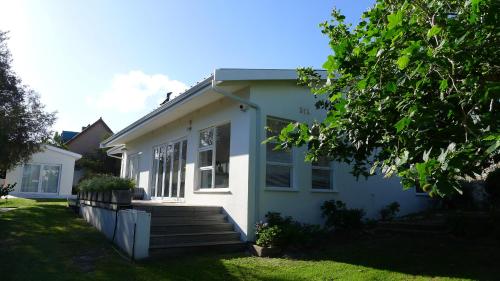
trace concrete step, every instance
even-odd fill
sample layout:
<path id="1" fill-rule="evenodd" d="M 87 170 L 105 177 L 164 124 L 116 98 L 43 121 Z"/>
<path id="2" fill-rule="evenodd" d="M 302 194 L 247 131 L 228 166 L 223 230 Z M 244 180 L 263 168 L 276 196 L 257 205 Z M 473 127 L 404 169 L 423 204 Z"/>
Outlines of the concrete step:
<path id="1" fill-rule="evenodd" d="M 160 215 L 163 214 L 168 214 L 177 213 L 181 214 L 190 213 L 204 213 L 217 214 L 222 213 L 222 207 L 214 206 L 177 206 L 153 205 L 155 206 L 147 205 L 134 205 L 133 208 L 136 209 L 146 211 L 151 213 Z"/>
<path id="2" fill-rule="evenodd" d="M 228 231 L 233 231 L 233 225 L 227 222 L 220 223 L 216 223 L 206 224 L 207 223 L 199 224 L 188 224 L 166 225 L 151 225 L 151 235 L 162 234 L 174 234 L 197 233 L 217 232 Z"/>
<path id="3" fill-rule="evenodd" d="M 229 241 L 240 241 L 240 233 L 233 231 L 227 231 L 225 232 L 219 232 L 197 233 L 173 234 L 155 234 L 151 235 L 150 240 L 150 246 L 173 245 L 183 244 L 188 243 L 216 242 Z"/>
<path id="4" fill-rule="evenodd" d="M 226 215 L 218 214 L 220 215 L 214 215 L 199 217 L 161 217 L 151 216 L 151 226 L 168 225 L 191 224 L 206 224 L 221 223 L 226 222 Z"/>
<path id="5" fill-rule="evenodd" d="M 204 253 L 208 252 L 223 253 L 243 251 L 247 249 L 247 244 L 238 240 L 238 241 L 231 240 L 231 241 L 204 242 L 188 243 L 181 243 L 174 245 L 166 245 L 150 246 L 149 253 L 152 258 L 156 257 L 175 256 L 182 254 Z"/>

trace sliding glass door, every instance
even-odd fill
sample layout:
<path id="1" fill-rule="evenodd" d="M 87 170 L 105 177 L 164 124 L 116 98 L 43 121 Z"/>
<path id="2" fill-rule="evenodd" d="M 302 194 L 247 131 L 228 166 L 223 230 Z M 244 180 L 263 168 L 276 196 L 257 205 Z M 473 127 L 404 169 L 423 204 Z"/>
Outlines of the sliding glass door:
<path id="1" fill-rule="evenodd" d="M 23 168 L 23 174 L 21 186 L 21 192 L 53 193 L 57 193 L 59 189 L 59 182 L 61 166 L 60 165 L 40 164 L 25 164 Z"/>
<path id="2" fill-rule="evenodd" d="M 184 197 L 185 193 L 185 176 L 187 141 L 186 139 L 174 142 L 168 144 L 155 147 L 153 151 L 153 164 L 152 177 L 151 194 L 154 199 L 164 199 L 177 201 Z"/>

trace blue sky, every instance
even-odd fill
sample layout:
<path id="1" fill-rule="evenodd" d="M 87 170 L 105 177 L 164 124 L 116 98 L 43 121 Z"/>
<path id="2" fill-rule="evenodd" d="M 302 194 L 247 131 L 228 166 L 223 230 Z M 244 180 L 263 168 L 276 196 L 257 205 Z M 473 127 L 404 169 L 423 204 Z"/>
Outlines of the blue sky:
<path id="1" fill-rule="evenodd" d="M 335 6 L 341 9 L 349 22 L 357 22 L 363 11 L 373 4 L 374 0 L 344 1 L 286 1 L 282 0 L 242 1 L 128 1 L 123 0 L 67 1 L 60 0 L 34 1 L 7 0 L 0 3 L 0 30 L 10 30 L 9 46 L 14 60 L 14 68 L 23 81 L 39 93 L 48 110 L 57 111 L 58 120 L 53 130 L 77 130 L 102 116 L 111 128 L 116 132 L 155 108 L 168 91 L 179 92 L 208 76 L 216 68 L 228 67 L 243 68 L 295 68 L 299 66 L 321 67 L 330 51 L 327 38 L 321 33 L 318 24 L 330 18 L 331 9 Z"/>

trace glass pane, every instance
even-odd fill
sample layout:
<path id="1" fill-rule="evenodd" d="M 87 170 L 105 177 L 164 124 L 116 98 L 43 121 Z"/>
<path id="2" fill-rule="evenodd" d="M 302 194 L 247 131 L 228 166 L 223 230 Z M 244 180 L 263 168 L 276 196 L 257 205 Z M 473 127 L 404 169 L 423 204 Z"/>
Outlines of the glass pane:
<path id="1" fill-rule="evenodd" d="M 170 184 L 171 168 L 172 152 L 172 145 L 168 145 L 167 148 L 165 159 L 166 159 L 165 163 L 165 167 L 164 186 L 164 191 L 163 196 L 168 197 L 170 196 Z"/>
<path id="2" fill-rule="evenodd" d="M 266 168 L 266 186 L 271 187 L 291 187 L 291 167 L 287 166 L 281 166 L 268 164 Z"/>
<path id="3" fill-rule="evenodd" d="M 59 181 L 60 166 L 44 165 L 43 167 L 42 188 L 42 192 L 51 193 L 57 193 L 58 189 Z"/>
<path id="4" fill-rule="evenodd" d="M 270 137 L 279 135 L 282 129 L 292 122 L 293 121 L 289 121 L 272 118 L 267 118 L 267 124 L 266 124 L 268 128 L 267 133 L 267 137 Z"/>
<path id="5" fill-rule="evenodd" d="M 215 162 L 216 160 L 215 169 L 215 188 L 224 188 L 228 187 L 229 179 L 229 171 L 230 149 L 230 124 L 225 124 L 216 128 L 216 155 Z"/>
<path id="6" fill-rule="evenodd" d="M 185 176 L 186 164 L 187 146 L 187 142 L 185 139 L 182 143 L 181 163 L 181 171 L 180 169 L 181 175 L 180 174 L 181 179 L 180 188 L 179 194 L 179 197 L 183 198 L 185 194 Z"/>
<path id="7" fill-rule="evenodd" d="M 157 179 L 158 169 L 158 153 L 159 153 L 158 149 L 154 149 L 153 154 L 153 164 L 152 171 L 151 190 L 151 196 L 156 196 L 156 187 L 155 189 Z"/>
<path id="8" fill-rule="evenodd" d="M 202 167 L 212 167 L 212 162 L 213 150 L 207 150 L 199 153 L 199 166 Z"/>
<path id="9" fill-rule="evenodd" d="M 171 196 L 173 197 L 177 197 L 178 180 L 179 172 L 179 166 L 180 148 L 180 144 L 179 142 L 174 144 L 173 159 L 172 185 Z"/>
<path id="10" fill-rule="evenodd" d="M 38 187 L 40 175 L 40 165 L 26 164 L 23 169 L 23 174 L 21 190 L 23 192 L 38 192 Z"/>
<path id="11" fill-rule="evenodd" d="M 271 143 L 267 143 L 266 146 L 266 158 L 268 162 L 272 162 L 287 163 L 292 163 L 292 155 L 291 150 L 273 150 L 276 145 L 276 144 Z"/>
<path id="12" fill-rule="evenodd" d="M 159 148 L 158 163 L 157 183 L 156 187 L 157 193 L 157 197 L 162 197 L 163 177 L 164 170 L 165 152 L 165 147 L 161 147 Z"/>
<path id="13" fill-rule="evenodd" d="M 210 146 L 213 144 L 213 136 L 214 132 L 213 128 L 209 128 L 211 129 L 207 129 L 200 132 L 200 141 L 199 146 L 200 148 Z"/>
<path id="14" fill-rule="evenodd" d="M 200 188 L 211 188 L 212 186 L 212 170 L 201 170 L 200 173 Z"/>
<path id="15" fill-rule="evenodd" d="M 314 169 L 312 169 L 312 188 L 315 189 L 330 189 L 331 187 L 331 183 L 330 170 Z"/>

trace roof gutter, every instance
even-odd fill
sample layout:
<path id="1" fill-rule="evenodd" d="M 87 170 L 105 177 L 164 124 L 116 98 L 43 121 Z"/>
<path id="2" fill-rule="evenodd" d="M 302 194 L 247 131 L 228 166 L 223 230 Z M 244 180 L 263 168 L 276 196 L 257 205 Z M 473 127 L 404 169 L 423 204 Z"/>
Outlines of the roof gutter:
<path id="1" fill-rule="evenodd" d="M 260 144 L 261 136 L 261 108 L 256 104 L 233 94 L 224 90 L 217 86 L 216 76 L 214 71 L 211 87 L 212 90 L 228 98 L 238 102 L 252 108 L 256 111 L 255 138 L 255 148 L 254 173 L 254 217 L 253 222 L 248 222 L 250 226 L 253 226 L 255 221 L 260 217 L 259 210 L 260 172 L 259 167 L 261 155 L 260 151 L 261 143 Z"/>

